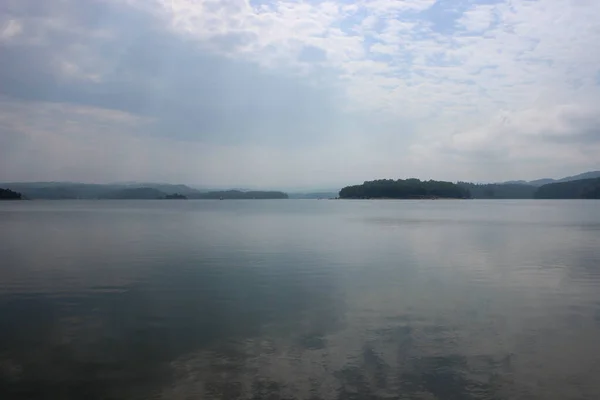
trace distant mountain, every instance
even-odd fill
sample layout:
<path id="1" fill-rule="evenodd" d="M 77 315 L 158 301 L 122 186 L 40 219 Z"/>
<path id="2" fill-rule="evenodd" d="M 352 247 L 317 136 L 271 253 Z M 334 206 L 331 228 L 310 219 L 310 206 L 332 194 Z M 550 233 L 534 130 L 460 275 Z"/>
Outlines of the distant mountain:
<path id="1" fill-rule="evenodd" d="M 514 180 L 510 181 L 507 181 L 499 183 L 494 183 L 497 184 L 518 184 L 527 185 L 528 183 L 528 181 L 522 180 Z"/>
<path id="2" fill-rule="evenodd" d="M 530 185 L 539 187 L 546 184 L 562 182 L 567 182 L 577 180 L 597 178 L 600 178 L 600 171 L 591 171 L 572 176 L 570 176 L 558 179 L 546 178 L 529 181 L 520 180 L 503 182 L 500 184 L 519 184 Z"/>
<path id="3" fill-rule="evenodd" d="M 59 182 L 14 182 L 2 184 L 2 186 L 21 193 L 28 198 L 33 199 L 66 199 L 89 198 L 98 198 L 99 195 L 110 190 L 115 190 L 118 188 L 105 185 L 90 184 Z"/>
<path id="4" fill-rule="evenodd" d="M 573 180 L 568 181 L 551 183 L 542 186 L 537 189 L 534 195 L 535 199 L 600 199 L 600 178 L 593 178 L 589 179 Z"/>
<path id="5" fill-rule="evenodd" d="M 458 182 L 458 185 L 466 189 L 470 192 L 472 198 L 477 199 L 532 199 L 536 188 L 536 186 L 520 183 L 485 184 L 477 184 L 465 182 Z"/>
<path id="6" fill-rule="evenodd" d="M 333 198 L 337 197 L 339 192 L 332 191 L 330 192 L 319 192 L 297 193 L 290 193 L 289 196 L 292 199 L 324 199 Z"/>
<path id="7" fill-rule="evenodd" d="M 10 190 L 22 193 L 27 199 L 177 199 L 187 198 L 192 199 L 273 199 L 288 198 L 287 193 L 276 191 L 252 191 L 230 190 L 208 191 L 197 190 L 186 185 L 176 184 L 149 184 L 145 186 L 141 183 L 113 184 L 93 184 L 62 182 L 15 182 L 11 183 L 0 184 L 0 187 L 5 187 Z"/>
<path id="8" fill-rule="evenodd" d="M 134 200 L 143 200 L 162 199 L 166 198 L 167 194 L 159 190 L 152 188 L 140 187 L 142 188 L 130 188 L 122 189 L 105 193 L 100 196 L 101 199 L 110 199 L 123 200 L 127 199 Z"/>
<path id="9" fill-rule="evenodd" d="M 177 194 L 167 194 L 164 198 L 164 199 L 171 200 L 186 200 L 187 198 L 187 196 L 181 194 Z"/>
<path id="10" fill-rule="evenodd" d="M 123 184 L 94 184 L 63 182 L 13 182 L 11 183 L 0 184 L 2 186 L 21 193 L 28 198 L 33 199 L 98 199 L 115 198 L 120 191 L 131 189 L 152 189 L 161 192 L 162 196 L 169 195 L 180 194 L 186 196 L 203 193 L 202 191 L 191 188 L 185 185 L 161 184 L 149 184 L 145 186 L 139 183 Z M 143 193 L 142 191 L 125 192 L 121 195 L 126 196 L 132 193 Z"/>
<path id="11" fill-rule="evenodd" d="M 195 194 L 189 196 L 189 198 L 196 199 L 287 199 L 288 197 L 287 193 L 276 191 L 251 191 L 229 190 L 224 191 L 215 191 L 203 193 Z"/>
<path id="12" fill-rule="evenodd" d="M 337 198 L 339 193 L 333 190 L 297 189 L 290 194 L 280 191 L 269 191 L 236 189 L 220 190 L 190 187 L 182 184 L 144 183 L 137 182 L 102 184 L 94 184 L 71 182 L 12 182 L 8 183 L 0 183 L 0 187 L 22 194 L 22 198 L 33 199 L 161 199 L 183 196 L 189 199 L 281 199 L 285 198 L 302 199 Z M 537 189 L 550 184 L 600 178 L 600 171 L 590 171 L 584 173 L 559 179 L 546 178 L 529 181 L 517 180 L 500 183 L 479 183 L 459 182 L 455 184 L 462 190 L 466 190 L 473 199 L 523 199 L 534 198 Z M 429 193 L 430 186 L 446 182 L 424 181 L 409 179 L 399 183 L 395 181 L 391 197 L 414 196 L 445 196 Z M 387 181 L 364 182 L 361 189 L 354 192 L 348 188 L 345 192 L 348 197 L 381 197 L 377 192 L 380 188 L 379 183 Z M 405 188 L 410 185 L 414 190 L 414 194 Z M 458 190 L 453 196 L 464 196 Z M 584 194 L 574 194 L 575 198 Z M 543 190 L 539 196 L 545 196 Z"/>
<path id="13" fill-rule="evenodd" d="M 600 178 L 600 171 L 591 171 L 583 173 L 576 175 L 567 177 L 560 179 L 559 179 L 555 182 L 566 182 L 578 180 L 589 179 Z"/>
<path id="14" fill-rule="evenodd" d="M 133 183 L 125 186 L 135 188 L 147 187 L 156 189 L 161 191 L 167 194 L 181 194 L 185 196 L 204 192 L 203 190 L 199 190 L 182 184 L 173 184 L 151 183 Z"/>
<path id="15" fill-rule="evenodd" d="M 287 198 L 287 194 L 282 192 L 266 191 L 252 191 L 244 192 L 236 190 L 205 192 L 191 192 L 186 195 L 179 193 L 166 193 L 155 188 L 141 187 L 139 188 L 128 188 L 108 193 L 102 196 L 103 199 L 136 199 L 140 200 L 149 199 L 185 199 L 189 198 L 196 199 L 282 199 Z"/>
<path id="16" fill-rule="evenodd" d="M 555 182 L 555 180 L 550 178 L 542 178 L 544 179 L 540 179 L 527 182 L 528 185 L 537 186 L 539 187 L 540 186 L 554 182 Z"/>

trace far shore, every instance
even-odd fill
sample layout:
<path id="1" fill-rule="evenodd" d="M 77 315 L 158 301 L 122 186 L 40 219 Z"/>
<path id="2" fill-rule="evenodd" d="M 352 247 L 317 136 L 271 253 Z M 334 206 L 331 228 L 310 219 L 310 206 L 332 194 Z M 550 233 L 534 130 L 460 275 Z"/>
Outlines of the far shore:
<path id="1" fill-rule="evenodd" d="M 380 197 L 374 198 L 333 198 L 329 200 L 472 200 L 468 198 L 462 198 L 440 197 L 412 197 L 400 198 Z"/>

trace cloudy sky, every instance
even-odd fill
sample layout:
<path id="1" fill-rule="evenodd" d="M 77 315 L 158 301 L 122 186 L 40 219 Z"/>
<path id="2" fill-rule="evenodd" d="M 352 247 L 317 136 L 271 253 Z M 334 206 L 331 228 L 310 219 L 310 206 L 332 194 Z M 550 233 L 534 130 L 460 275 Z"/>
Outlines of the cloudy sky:
<path id="1" fill-rule="evenodd" d="M 0 4 L 0 181 L 63 180 L 95 182 L 156 181 L 209 185 L 268 187 L 333 187 L 374 178 L 408 178 L 487 181 L 565 176 L 600 167 L 600 2 L 595 0 L 342 0 L 338 1 L 188 0 L 3 0 Z"/>

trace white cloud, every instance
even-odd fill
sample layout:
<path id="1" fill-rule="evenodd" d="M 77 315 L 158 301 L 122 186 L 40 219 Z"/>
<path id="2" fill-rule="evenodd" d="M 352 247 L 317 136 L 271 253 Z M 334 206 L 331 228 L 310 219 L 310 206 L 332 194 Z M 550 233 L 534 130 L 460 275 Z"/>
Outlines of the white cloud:
<path id="1" fill-rule="evenodd" d="M 399 12 L 413 11 L 423 11 L 428 9 L 435 4 L 437 0 L 366 0 L 364 1 L 359 1 L 358 5 L 371 12 L 376 15 L 387 14 L 394 16 Z"/>
<path id="2" fill-rule="evenodd" d="M 22 32 L 22 26 L 19 21 L 14 19 L 10 19 L 4 23 L 3 26 L 0 26 L 0 41 L 7 41 L 14 37 L 18 35 Z"/>
<path id="3" fill-rule="evenodd" d="M 469 30 L 484 31 L 481 36 L 463 37 L 457 34 L 440 35 L 427 28 L 426 20 L 409 13 L 430 8 L 436 1 L 377 1 L 359 2 L 352 8 L 331 2 L 308 3 L 284 1 L 253 8 L 247 1 L 213 2 L 195 2 L 184 0 L 173 0 L 162 4 L 169 15 L 173 28 L 202 40 L 209 40 L 217 36 L 233 33 L 255 38 L 236 50 L 241 57 L 247 57 L 275 68 L 278 63 L 292 64 L 299 49 L 306 45 L 322 48 L 326 52 L 329 65 L 339 70 L 345 78 L 355 77 L 344 82 L 349 87 L 364 80 L 363 75 L 401 76 L 409 85 L 402 91 L 394 91 L 397 102 L 410 98 L 431 110 L 438 109 L 447 94 L 455 96 L 452 86 L 461 85 L 463 99 L 454 97 L 453 101 L 459 109 L 476 104 L 519 108 L 528 105 L 550 87 L 564 85 L 569 74 L 590 81 L 598 56 L 589 51 L 600 35 L 593 22 L 600 11 L 600 6 L 593 3 L 577 8 L 571 2 L 515 1 L 510 4 L 480 5 L 466 11 L 457 23 Z M 376 71 L 356 68 L 356 63 L 368 60 L 371 54 L 386 54 L 393 58 Z M 342 29 L 338 26 L 349 18 L 358 19 L 361 29 Z M 372 34 L 384 43 L 374 43 L 365 51 L 365 37 Z M 377 18 L 383 18 L 381 30 L 375 31 Z M 373 107 L 378 110 L 381 102 L 374 99 Z M 495 14 L 499 24 L 491 25 Z"/>
<path id="4" fill-rule="evenodd" d="M 398 47 L 393 45 L 387 45 L 380 43 L 375 43 L 370 47 L 370 51 L 374 53 L 378 53 L 392 55 L 396 53 L 398 49 Z"/>
<path id="5" fill-rule="evenodd" d="M 489 28 L 493 21 L 495 6 L 491 5 L 478 5 L 464 12 L 461 18 L 457 21 L 458 25 L 469 31 L 483 31 Z"/>

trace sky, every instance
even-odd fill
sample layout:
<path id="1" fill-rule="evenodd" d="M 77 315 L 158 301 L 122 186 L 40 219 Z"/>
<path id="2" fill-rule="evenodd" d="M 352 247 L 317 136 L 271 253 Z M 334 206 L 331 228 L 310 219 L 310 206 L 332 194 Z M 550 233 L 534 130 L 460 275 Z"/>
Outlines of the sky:
<path id="1" fill-rule="evenodd" d="M 63 181 L 102 182 L 143 181 L 265 188 L 332 188 L 378 178 L 411 178 L 482 182 L 566 176 L 600 168 L 600 2 L 595 0 L 362 0 L 356 1 L 170 0 L 3 0 L 0 4 L 0 181 Z"/>

